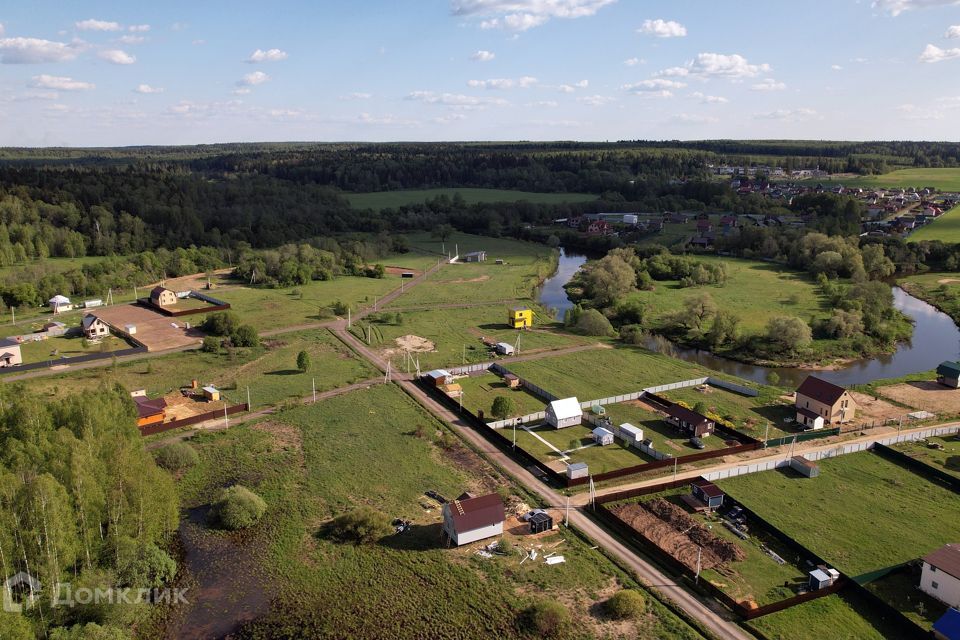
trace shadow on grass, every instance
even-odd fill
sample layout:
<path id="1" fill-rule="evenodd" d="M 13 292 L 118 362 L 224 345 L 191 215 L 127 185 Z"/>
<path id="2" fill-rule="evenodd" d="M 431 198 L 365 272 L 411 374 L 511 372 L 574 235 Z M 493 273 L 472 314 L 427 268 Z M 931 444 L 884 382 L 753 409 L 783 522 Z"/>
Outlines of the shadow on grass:
<path id="1" fill-rule="evenodd" d="M 387 548 L 403 551 L 425 551 L 443 548 L 441 540 L 442 528 L 441 522 L 427 525 L 413 525 L 406 531 L 385 537 L 379 540 L 377 544 Z"/>
<path id="2" fill-rule="evenodd" d="M 303 373 L 303 372 L 297 369 L 286 369 L 284 370 L 279 370 L 268 372 L 266 372 L 266 375 L 280 376 L 284 376 L 297 375 Z"/>

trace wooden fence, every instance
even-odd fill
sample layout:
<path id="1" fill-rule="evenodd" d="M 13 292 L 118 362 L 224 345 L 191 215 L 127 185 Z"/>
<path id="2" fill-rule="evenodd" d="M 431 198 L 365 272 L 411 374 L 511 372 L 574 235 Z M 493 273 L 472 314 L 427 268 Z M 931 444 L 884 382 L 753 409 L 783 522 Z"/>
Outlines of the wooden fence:
<path id="1" fill-rule="evenodd" d="M 182 419 L 158 424 L 145 426 L 140 428 L 140 432 L 142 436 L 146 436 L 153 435 L 196 424 L 210 420 L 220 419 L 226 416 L 248 411 L 250 406 L 245 403 L 234 405 L 226 408 L 226 411 L 220 410 L 212 411 Z"/>

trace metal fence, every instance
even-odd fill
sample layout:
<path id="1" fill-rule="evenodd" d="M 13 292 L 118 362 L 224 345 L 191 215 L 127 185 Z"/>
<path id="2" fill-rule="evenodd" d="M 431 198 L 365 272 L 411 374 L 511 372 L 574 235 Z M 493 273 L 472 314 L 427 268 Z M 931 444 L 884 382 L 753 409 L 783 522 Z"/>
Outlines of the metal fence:
<path id="1" fill-rule="evenodd" d="M 147 353 L 148 349 L 143 346 L 138 346 L 126 349 L 88 354 L 84 354 L 67 358 L 54 359 L 2 368 L 0 368 L 0 374 L 5 374 L 21 372 L 58 366 L 66 366 L 95 361 L 116 358 L 138 354 Z"/>
<path id="2" fill-rule="evenodd" d="M 707 384 L 718 387 L 743 395 L 751 397 L 755 397 L 759 395 L 759 391 L 755 389 L 727 381 L 712 377 L 707 377 Z"/>
<path id="3" fill-rule="evenodd" d="M 831 429 L 824 429 L 769 439 L 765 441 L 765 447 L 775 447 L 790 444 L 794 442 L 804 442 L 816 439 L 820 439 L 829 437 L 839 435 L 841 431 L 839 427 Z"/>

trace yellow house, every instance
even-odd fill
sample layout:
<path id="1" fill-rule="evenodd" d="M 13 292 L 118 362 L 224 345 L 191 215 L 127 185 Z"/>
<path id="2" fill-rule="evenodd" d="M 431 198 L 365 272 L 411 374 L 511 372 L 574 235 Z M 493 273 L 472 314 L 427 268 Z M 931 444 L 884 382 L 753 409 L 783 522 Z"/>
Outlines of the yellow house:
<path id="1" fill-rule="evenodd" d="M 519 329 L 529 327 L 533 325 L 533 311 L 527 307 L 515 307 L 509 310 L 508 323 L 512 328 Z"/>

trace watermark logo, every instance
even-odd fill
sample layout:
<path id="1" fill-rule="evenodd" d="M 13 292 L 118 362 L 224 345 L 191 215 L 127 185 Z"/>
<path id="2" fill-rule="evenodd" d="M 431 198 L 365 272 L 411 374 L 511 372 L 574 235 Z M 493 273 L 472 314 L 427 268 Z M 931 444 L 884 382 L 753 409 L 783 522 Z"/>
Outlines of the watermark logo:
<path id="1" fill-rule="evenodd" d="M 41 590 L 41 585 L 39 581 L 28 573 L 22 571 L 10 577 L 4 582 L 2 598 L 3 611 L 10 613 L 18 613 L 22 612 L 24 608 L 29 608 L 33 603 L 37 593 Z M 24 596 L 19 601 L 14 599 L 14 593 Z"/>
<path id="2" fill-rule="evenodd" d="M 69 582 L 56 584 L 50 598 L 50 607 L 72 607 L 90 605 L 105 605 L 162 604 L 177 605 L 190 603 L 186 598 L 187 588 L 173 588 L 151 589 L 146 588 L 80 587 L 75 588 Z M 41 590 L 41 582 L 26 572 L 21 572 L 5 580 L 3 587 L 3 610 L 10 613 L 18 613 L 33 606 Z"/>

